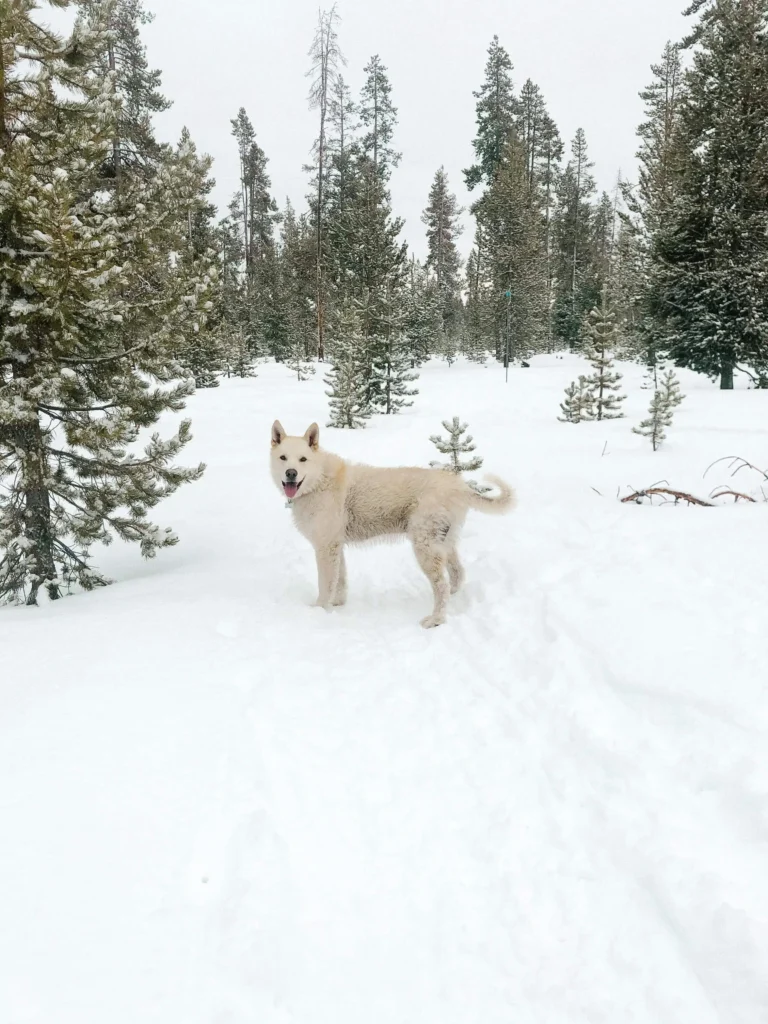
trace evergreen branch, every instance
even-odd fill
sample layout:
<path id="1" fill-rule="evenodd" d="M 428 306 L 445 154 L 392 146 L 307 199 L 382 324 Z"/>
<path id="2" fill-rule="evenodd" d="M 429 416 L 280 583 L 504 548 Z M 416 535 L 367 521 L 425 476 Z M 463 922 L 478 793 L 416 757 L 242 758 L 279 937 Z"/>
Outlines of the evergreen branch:
<path id="1" fill-rule="evenodd" d="M 150 343 L 149 340 L 126 349 L 119 353 L 95 357 L 70 357 L 60 356 L 59 361 L 66 364 L 73 365 L 87 365 L 100 364 L 108 362 L 120 360 L 136 352 L 146 349 Z"/>

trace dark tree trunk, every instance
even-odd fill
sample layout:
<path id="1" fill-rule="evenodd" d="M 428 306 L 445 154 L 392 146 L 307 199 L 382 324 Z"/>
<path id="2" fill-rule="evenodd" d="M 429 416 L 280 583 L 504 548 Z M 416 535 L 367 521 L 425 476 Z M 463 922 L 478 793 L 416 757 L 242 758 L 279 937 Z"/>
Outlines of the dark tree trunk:
<path id="1" fill-rule="evenodd" d="M 734 386 L 734 372 L 735 366 L 731 363 L 722 363 L 720 371 L 720 390 L 733 390 Z"/>
<path id="2" fill-rule="evenodd" d="M 27 605 L 36 605 L 38 592 L 41 586 L 47 585 L 51 599 L 61 596 L 56 581 L 54 532 L 51 519 L 50 496 L 46 481 L 47 473 L 44 436 L 38 422 L 16 424 L 12 429 L 14 436 L 15 446 L 21 454 L 20 459 L 22 483 L 24 527 L 25 536 L 30 545 L 29 555 L 33 580 L 27 600 Z"/>

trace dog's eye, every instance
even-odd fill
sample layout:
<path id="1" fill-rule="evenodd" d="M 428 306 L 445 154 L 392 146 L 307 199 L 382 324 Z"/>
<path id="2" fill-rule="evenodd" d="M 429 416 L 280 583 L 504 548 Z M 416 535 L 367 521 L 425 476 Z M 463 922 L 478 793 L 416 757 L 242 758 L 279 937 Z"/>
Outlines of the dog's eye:
<path id="1" fill-rule="evenodd" d="M 302 457 L 298 460 L 301 462 L 305 462 L 307 461 L 306 457 Z"/>
<path id="2" fill-rule="evenodd" d="M 282 461 L 286 461 L 287 459 L 288 458 L 284 455 L 280 456 L 280 458 Z"/>

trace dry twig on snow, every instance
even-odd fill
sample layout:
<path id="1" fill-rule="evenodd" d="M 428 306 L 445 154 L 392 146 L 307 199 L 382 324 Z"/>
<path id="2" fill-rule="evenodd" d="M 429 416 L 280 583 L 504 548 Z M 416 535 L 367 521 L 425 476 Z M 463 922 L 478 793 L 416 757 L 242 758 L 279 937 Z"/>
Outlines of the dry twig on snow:
<path id="1" fill-rule="evenodd" d="M 683 501 L 691 505 L 707 507 L 715 507 L 713 503 L 699 498 L 693 495 L 667 487 L 656 486 L 634 492 L 619 500 L 623 503 L 639 502 L 644 498 L 648 498 L 652 500 L 654 496 L 658 496 L 663 497 L 674 502 Z"/>
<path id="2" fill-rule="evenodd" d="M 713 500 L 722 497 L 729 496 L 733 496 L 736 504 L 740 499 L 752 503 L 756 503 L 756 499 L 747 494 L 726 488 L 720 489 L 716 489 L 709 495 Z"/>
<path id="3" fill-rule="evenodd" d="M 762 476 L 764 480 L 768 481 L 768 472 L 761 469 L 739 456 L 728 456 L 715 460 L 707 469 L 704 474 L 704 478 L 714 466 L 722 462 L 729 462 L 728 468 L 731 472 L 732 477 L 744 469 L 749 469 L 757 473 Z"/>

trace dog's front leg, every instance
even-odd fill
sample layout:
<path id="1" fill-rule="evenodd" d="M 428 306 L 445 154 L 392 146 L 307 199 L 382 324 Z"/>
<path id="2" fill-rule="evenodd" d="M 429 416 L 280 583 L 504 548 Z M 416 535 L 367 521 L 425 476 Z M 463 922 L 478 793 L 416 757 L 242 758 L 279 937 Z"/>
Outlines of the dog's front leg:
<path id="1" fill-rule="evenodd" d="M 316 606 L 329 610 L 331 609 L 339 577 L 340 567 L 341 545 L 333 544 L 316 550 L 316 554 L 318 574 L 318 595 Z"/>

